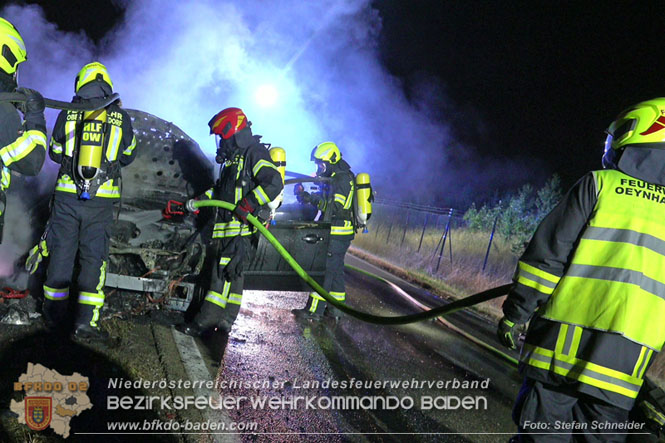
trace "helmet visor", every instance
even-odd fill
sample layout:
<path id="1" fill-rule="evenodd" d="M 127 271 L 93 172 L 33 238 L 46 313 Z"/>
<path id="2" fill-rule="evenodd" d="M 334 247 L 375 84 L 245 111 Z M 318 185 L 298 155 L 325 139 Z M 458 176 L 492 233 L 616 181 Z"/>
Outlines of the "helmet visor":
<path id="1" fill-rule="evenodd" d="M 318 160 L 315 162 L 317 167 L 316 174 L 318 176 L 323 176 L 325 173 L 327 169 L 326 162 Z"/>
<path id="2" fill-rule="evenodd" d="M 604 146 L 604 155 L 607 155 L 608 151 L 612 149 L 612 144 L 614 140 L 614 136 L 610 133 L 607 133 L 607 135 Z"/>
<path id="3" fill-rule="evenodd" d="M 614 140 L 614 136 L 608 132 L 604 147 L 604 152 L 602 158 L 602 164 L 603 168 L 608 169 L 617 169 L 617 162 L 619 155 L 616 150 L 612 147 Z"/>

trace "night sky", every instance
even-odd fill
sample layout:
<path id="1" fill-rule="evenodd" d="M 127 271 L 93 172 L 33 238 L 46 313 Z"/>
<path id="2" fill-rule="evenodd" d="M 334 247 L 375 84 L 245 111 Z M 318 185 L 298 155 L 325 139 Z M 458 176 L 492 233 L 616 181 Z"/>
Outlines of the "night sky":
<path id="1" fill-rule="evenodd" d="M 513 164 L 531 170 L 528 178 L 538 186 L 553 173 L 559 173 L 566 188 L 589 170 L 599 168 L 605 129 L 621 110 L 639 101 L 665 95 L 663 88 L 665 65 L 665 4 L 654 1 L 595 2 L 429 0 L 405 1 L 386 0 L 374 2 L 382 21 L 377 47 L 383 65 L 397 80 L 410 100 L 422 100 L 422 84 L 428 85 L 431 118 L 443 121 L 450 125 L 457 140 L 475 150 L 486 165 Z M 97 43 L 106 32 L 123 19 L 124 1 L 30 1 L 41 4 L 48 20 L 69 31 L 83 30 Z M 507 169 L 500 173 L 509 176 L 515 172 Z M 455 158 L 447 166 L 455 169 Z M 484 174 L 480 167 L 475 173 Z"/>
<path id="2" fill-rule="evenodd" d="M 599 168 L 605 129 L 621 110 L 637 102 L 664 95 L 665 48 L 663 41 L 665 26 L 665 3 L 653 1 L 596 2 L 588 1 L 531 1 L 527 2 L 493 1 L 449 1 L 422 0 L 410 2 L 377 2 L 383 18 L 382 53 L 385 64 L 393 74 L 403 79 L 406 87 L 424 73 L 438 77 L 460 116 L 455 118 L 453 109 L 446 115 L 453 116 L 458 137 L 469 141 L 491 156 L 530 157 L 541 159 L 548 172 L 558 172 L 568 186 L 588 170 Z"/>

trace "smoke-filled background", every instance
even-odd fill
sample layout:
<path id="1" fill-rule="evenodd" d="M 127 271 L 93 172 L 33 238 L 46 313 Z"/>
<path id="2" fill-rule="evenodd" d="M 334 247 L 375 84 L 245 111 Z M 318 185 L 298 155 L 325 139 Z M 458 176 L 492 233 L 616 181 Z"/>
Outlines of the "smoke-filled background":
<path id="1" fill-rule="evenodd" d="M 469 195 L 465 190 L 474 171 L 474 148 L 457 143 L 446 120 L 446 109 L 454 110 L 437 79 L 424 79 L 405 92 L 402 82 L 389 74 L 381 64 L 377 47 L 382 25 L 380 16 L 368 0 L 271 1 L 197 1 L 189 2 L 144 0 L 116 3 L 125 10 L 122 20 L 96 45 L 82 32 L 67 34 L 45 19 L 40 6 L 7 6 L 0 13 L 14 23 L 25 38 L 30 58 L 21 68 L 20 84 L 38 89 L 50 98 L 69 99 L 73 94 L 73 79 L 82 65 L 96 59 L 106 64 L 125 107 L 144 110 L 174 123 L 199 142 L 209 156 L 214 152 L 214 143 L 208 136 L 207 120 L 224 107 L 240 106 L 253 122 L 253 131 L 264 136 L 264 141 L 287 149 L 288 169 L 303 172 L 314 171 L 308 156 L 315 145 L 328 139 L 336 142 L 355 172 L 369 171 L 380 195 L 437 203 L 461 202 L 457 194 Z M 475 190 L 482 190 L 485 180 L 478 180 Z M 49 114 L 50 127 L 56 114 Z M 457 171 L 463 164 L 467 170 Z"/>
<path id="2" fill-rule="evenodd" d="M 254 134 L 264 135 L 263 141 L 287 149 L 287 170 L 310 173 L 315 169 L 309 158 L 314 145 L 329 140 L 336 142 L 355 173 L 369 172 L 378 197 L 464 208 L 474 197 L 481 198 L 502 187 L 517 186 L 529 176 L 527 163 L 508 160 L 489 162 L 479 156 L 473 146 L 463 144 L 454 137 L 455 130 L 448 121 L 456 121 L 457 130 L 481 130 L 483 122 L 471 113 L 461 112 L 447 96 L 441 79 L 426 76 L 408 84 L 388 73 L 381 63 L 378 44 L 383 25 L 379 14 L 368 0 L 339 0 L 221 1 L 217 0 L 179 1 L 144 0 L 115 2 L 120 17 L 108 17 L 115 25 L 96 43 L 83 31 L 67 32 L 47 20 L 40 5 L 8 5 L 0 13 L 19 29 L 27 45 L 28 61 L 20 67 L 19 85 L 37 89 L 46 97 L 63 100 L 71 99 L 75 76 L 83 65 L 96 59 L 106 65 L 125 107 L 145 111 L 174 123 L 196 140 L 211 158 L 214 153 L 214 141 L 209 137 L 207 122 L 217 111 L 230 106 L 241 107 L 252 121 Z M 27 210 L 45 200 L 34 200 L 49 193 L 54 183 L 56 166 L 48 159 L 39 179 L 16 178 L 10 196 L 5 243 L 0 251 L 4 257 L 20 255 L 30 247 L 34 236 L 12 232 L 12 225 L 19 226 Z M 57 114 L 49 109 L 46 122 L 50 132 Z M 98 23 L 106 23 L 100 13 Z"/>

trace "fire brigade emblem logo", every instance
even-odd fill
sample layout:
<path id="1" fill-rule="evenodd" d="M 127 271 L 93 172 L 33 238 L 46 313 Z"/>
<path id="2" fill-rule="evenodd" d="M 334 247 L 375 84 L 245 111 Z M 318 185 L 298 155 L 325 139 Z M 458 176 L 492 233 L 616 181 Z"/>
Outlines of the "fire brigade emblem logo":
<path id="1" fill-rule="evenodd" d="M 51 421 L 52 415 L 52 397 L 25 397 L 25 420 L 27 425 L 33 430 L 40 431 L 48 427 Z"/>

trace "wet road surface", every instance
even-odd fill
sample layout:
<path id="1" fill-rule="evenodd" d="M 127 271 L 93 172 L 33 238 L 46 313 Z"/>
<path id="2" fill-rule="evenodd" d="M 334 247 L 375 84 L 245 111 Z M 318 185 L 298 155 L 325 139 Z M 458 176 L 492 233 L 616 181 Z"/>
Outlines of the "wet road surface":
<path id="1" fill-rule="evenodd" d="M 506 442 L 515 428 L 511 420 L 512 403 L 520 382 L 515 369 L 502 359 L 433 321 L 401 326 L 384 326 L 368 324 L 345 315 L 336 323 L 331 318 L 318 322 L 299 322 L 289 310 L 304 306 L 308 293 L 245 291 L 243 309 L 230 334 L 217 375 L 220 396 L 230 403 L 225 412 L 232 421 L 256 423 L 256 435 L 240 434 L 243 441 L 441 441 Z M 379 315 L 396 315 L 418 312 L 417 306 L 384 283 L 347 269 L 347 303 L 357 309 Z M 452 320 L 461 328 L 477 330 L 479 336 L 493 345 L 493 325 L 474 315 L 458 314 Z M 434 297 L 403 282 L 399 285 L 411 295 L 426 304 L 436 302 Z M 213 366 L 224 345 L 223 340 L 201 346 Z M 360 261 L 349 256 L 347 262 L 359 267 Z"/>

